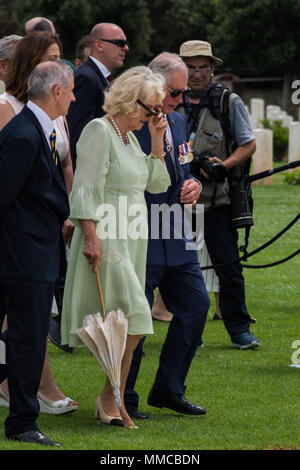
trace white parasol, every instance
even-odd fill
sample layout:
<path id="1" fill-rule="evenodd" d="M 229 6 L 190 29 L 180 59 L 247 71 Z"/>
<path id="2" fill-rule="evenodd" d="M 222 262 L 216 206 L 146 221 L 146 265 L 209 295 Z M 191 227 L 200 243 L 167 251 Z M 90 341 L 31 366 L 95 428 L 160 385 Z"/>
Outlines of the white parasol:
<path id="1" fill-rule="evenodd" d="M 112 386 L 116 404 L 120 409 L 121 405 L 120 388 L 121 365 L 126 345 L 128 326 L 128 321 L 123 312 L 119 309 L 111 311 L 107 313 L 105 311 L 102 291 L 98 269 L 96 273 L 98 289 L 100 297 L 100 301 L 102 309 L 102 316 L 99 312 L 85 316 L 82 328 L 76 331 L 80 338 L 96 358 L 103 368 Z"/>

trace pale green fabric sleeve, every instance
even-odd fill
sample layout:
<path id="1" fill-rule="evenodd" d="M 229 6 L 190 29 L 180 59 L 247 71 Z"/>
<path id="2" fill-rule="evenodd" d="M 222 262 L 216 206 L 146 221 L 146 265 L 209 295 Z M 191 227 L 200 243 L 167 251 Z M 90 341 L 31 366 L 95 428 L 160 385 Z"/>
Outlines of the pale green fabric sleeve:
<path id="1" fill-rule="evenodd" d="M 166 192 L 171 183 L 168 171 L 166 165 L 162 163 L 160 159 L 154 159 L 145 154 L 142 149 L 135 135 L 130 131 L 130 142 L 136 154 L 139 155 L 145 159 L 148 169 L 149 174 L 147 184 L 145 190 L 151 193 L 156 194 Z"/>
<path id="2" fill-rule="evenodd" d="M 96 221 L 100 221 L 100 216 L 97 215 L 97 209 L 104 200 L 104 190 L 106 182 L 106 176 L 110 167 L 110 154 L 111 142 L 109 134 L 103 122 L 98 118 L 90 122 L 83 130 L 77 145 L 77 155 L 76 168 L 72 191 L 70 195 L 70 219 L 90 219 Z"/>
<path id="3" fill-rule="evenodd" d="M 154 159 L 150 157 L 146 160 L 147 162 L 149 173 L 148 184 L 147 182 L 146 190 L 151 193 L 156 194 L 166 192 L 168 188 L 171 184 L 170 177 L 165 163 L 162 163 L 160 159 Z"/>

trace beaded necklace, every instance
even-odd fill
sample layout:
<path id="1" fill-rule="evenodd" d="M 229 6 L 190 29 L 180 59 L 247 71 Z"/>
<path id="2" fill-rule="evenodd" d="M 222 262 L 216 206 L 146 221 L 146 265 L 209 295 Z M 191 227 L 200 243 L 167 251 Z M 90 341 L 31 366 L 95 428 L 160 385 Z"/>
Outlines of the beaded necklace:
<path id="1" fill-rule="evenodd" d="M 127 133 L 124 140 L 121 133 L 121 132 L 114 119 L 111 115 L 109 118 L 113 125 L 119 137 L 124 144 L 124 145 L 128 145 L 129 143 L 129 139 Z"/>

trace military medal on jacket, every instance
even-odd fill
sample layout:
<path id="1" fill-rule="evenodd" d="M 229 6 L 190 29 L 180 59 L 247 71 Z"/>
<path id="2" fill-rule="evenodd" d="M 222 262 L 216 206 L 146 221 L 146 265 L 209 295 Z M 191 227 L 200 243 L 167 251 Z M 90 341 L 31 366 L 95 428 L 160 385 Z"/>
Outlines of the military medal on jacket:
<path id="1" fill-rule="evenodd" d="M 190 142 L 184 142 L 184 143 L 178 146 L 178 158 L 180 165 L 182 165 L 190 162 L 193 160 L 193 156 L 191 144 Z"/>

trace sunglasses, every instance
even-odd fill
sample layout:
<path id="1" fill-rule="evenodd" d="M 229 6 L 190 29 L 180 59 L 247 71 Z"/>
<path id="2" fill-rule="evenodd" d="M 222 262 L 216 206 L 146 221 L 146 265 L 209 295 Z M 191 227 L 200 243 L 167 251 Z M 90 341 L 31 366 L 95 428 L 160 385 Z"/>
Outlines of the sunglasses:
<path id="1" fill-rule="evenodd" d="M 180 89 L 174 89 L 174 90 L 167 86 L 167 88 L 170 92 L 170 96 L 173 98 L 175 98 L 181 94 L 184 95 L 188 93 L 191 89 L 190 88 Z"/>
<path id="2" fill-rule="evenodd" d="M 124 48 L 125 46 L 129 46 L 129 44 L 127 40 L 119 39 L 99 39 L 99 40 L 111 43 L 121 48 Z"/>
<path id="3" fill-rule="evenodd" d="M 141 106 L 148 112 L 147 117 L 154 116 L 158 115 L 159 113 L 158 111 L 154 110 L 155 109 L 149 107 L 142 102 L 143 101 L 137 100 L 137 103 Z"/>

